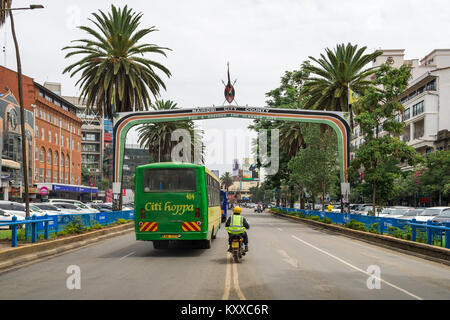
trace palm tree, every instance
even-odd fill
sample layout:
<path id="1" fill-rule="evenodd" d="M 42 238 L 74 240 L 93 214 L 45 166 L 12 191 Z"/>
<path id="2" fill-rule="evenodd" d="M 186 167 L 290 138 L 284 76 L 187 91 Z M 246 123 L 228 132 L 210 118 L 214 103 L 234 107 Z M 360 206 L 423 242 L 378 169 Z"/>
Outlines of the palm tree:
<path id="1" fill-rule="evenodd" d="M 9 9 L 11 8 L 12 0 L 0 0 L 0 26 L 2 26 L 6 21 L 6 20 L 7 15 L 8 17 L 9 11 L 4 9 Z"/>
<path id="2" fill-rule="evenodd" d="M 172 149 L 180 142 L 171 140 L 173 132 L 178 129 L 184 129 L 188 131 L 191 137 L 190 148 L 191 146 L 191 163 L 196 159 L 200 159 L 201 163 L 204 163 L 204 147 L 201 140 L 202 140 L 203 131 L 196 129 L 193 121 L 169 121 L 167 122 L 157 122 L 143 125 L 137 129 L 138 133 L 138 143 L 143 147 L 149 150 L 151 159 L 155 162 L 162 162 L 171 161 L 171 155 Z M 169 100 L 166 101 L 158 100 L 151 106 L 153 110 L 169 110 L 178 109 L 177 104 Z M 201 146 L 199 151 L 195 146 Z"/>
<path id="3" fill-rule="evenodd" d="M 220 180 L 222 184 L 223 185 L 224 185 L 226 190 L 228 191 L 229 187 L 233 184 L 234 180 L 230 173 L 231 172 L 226 172 L 221 176 Z"/>
<path id="4" fill-rule="evenodd" d="M 70 78 L 81 71 L 80 79 L 75 83 L 81 87 L 80 99 L 86 101 L 88 112 L 95 108 L 100 113 L 111 119 L 116 112 L 147 110 L 151 104 L 150 93 L 156 98 L 162 88 L 166 89 L 165 85 L 155 70 L 161 71 L 170 78 L 171 72 L 161 64 L 152 60 L 145 58 L 143 54 L 152 53 L 166 55 L 164 51 L 170 49 L 147 43 L 138 43 L 143 37 L 157 30 L 153 27 L 138 30 L 142 14 L 134 12 L 126 6 L 122 9 L 118 9 L 112 4 L 110 13 L 106 14 L 99 10 L 99 14 L 93 13 L 94 19 L 89 19 L 99 30 L 86 26 L 78 27 L 87 33 L 92 39 L 73 40 L 78 44 L 71 46 L 66 46 L 62 50 L 72 50 L 64 56 L 68 58 L 77 55 L 82 55 L 81 59 L 65 68 L 63 73 L 71 72 Z"/>
<path id="5" fill-rule="evenodd" d="M 347 45 L 341 44 L 336 46 L 333 51 L 328 48 L 325 49 L 326 55 L 320 54 L 321 58 L 317 59 L 313 57 L 308 57 L 320 66 L 308 65 L 304 68 L 310 75 L 304 86 L 302 96 L 306 98 L 304 108 L 309 109 L 350 112 L 351 122 L 351 126 L 353 129 L 353 117 L 351 107 L 348 103 L 348 88 L 354 91 L 361 94 L 372 82 L 369 77 L 376 71 L 375 68 L 365 68 L 368 63 L 372 61 L 382 53 L 378 51 L 370 54 L 363 54 L 367 47 L 357 48 L 357 45 L 351 45 L 349 42 Z"/>

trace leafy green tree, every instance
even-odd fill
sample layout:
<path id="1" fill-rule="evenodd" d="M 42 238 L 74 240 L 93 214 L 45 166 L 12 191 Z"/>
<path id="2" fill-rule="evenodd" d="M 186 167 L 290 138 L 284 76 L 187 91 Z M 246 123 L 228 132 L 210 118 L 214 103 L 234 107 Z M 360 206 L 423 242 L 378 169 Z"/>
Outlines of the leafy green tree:
<path id="1" fill-rule="evenodd" d="M 305 186 L 314 199 L 316 195 L 320 195 L 323 211 L 325 208 L 325 200 L 326 194 L 332 190 L 335 180 L 339 178 L 337 174 L 338 168 L 337 137 L 333 131 L 326 131 L 321 133 L 320 126 L 315 124 L 310 124 L 304 132 L 304 136 L 306 141 L 306 148 L 300 149 L 296 157 L 289 161 L 288 167 L 290 170 L 290 180 L 297 181 L 299 187 Z"/>
<path id="2" fill-rule="evenodd" d="M 376 77 L 372 86 L 366 89 L 363 96 L 359 99 L 356 105 L 359 114 L 355 118 L 364 136 L 364 143 L 356 150 L 354 159 L 351 164 L 350 171 L 359 171 L 362 167 L 364 171 L 364 180 L 369 184 L 372 191 L 372 197 L 373 215 L 377 204 L 382 205 L 393 195 L 394 183 L 399 174 L 400 169 L 396 166 L 401 162 L 406 162 L 411 166 L 419 161 L 420 157 L 415 150 L 397 137 L 402 131 L 404 124 L 400 119 L 404 108 L 398 100 L 399 95 L 403 93 L 410 77 L 410 70 L 406 65 L 396 69 L 384 63 L 376 72 Z M 381 137 L 379 130 L 382 126 L 384 132 Z"/>
<path id="3" fill-rule="evenodd" d="M 82 185 L 89 185 L 90 177 L 91 179 L 91 174 L 88 168 L 84 166 L 82 166 L 81 171 L 81 177 Z"/>
<path id="4" fill-rule="evenodd" d="M 145 54 L 158 54 L 166 56 L 165 51 L 170 49 L 162 47 L 149 43 L 142 43 L 144 36 L 156 31 L 155 27 L 139 29 L 141 19 L 143 14 L 134 12 L 126 6 L 122 9 L 111 6 L 111 12 L 106 14 L 100 10 L 98 14 L 93 12 L 93 19 L 89 19 L 97 29 L 86 26 L 78 27 L 87 33 L 91 38 L 71 41 L 78 44 L 64 47 L 63 50 L 70 50 L 65 57 L 82 56 L 82 58 L 64 69 L 63 73 L 70 73 L 71 77 L 81 72 L 80 79 L 75 83 L 81 87 L 80 99 L 86 102 L 88 110 L 95 108 L 107 118 L 112 119 L 115 113 L 136 110 L 147 110 L 151 103 L 150 93 L 155 97 L 159 96 L 161 88 L 166 89 L 164 82 L 157 73 L 158 70 L 170 78 L 171 73 L 165 66 L 153 60 L 146 58 Z"/>
<path id="5" fill-rule="evenodd" d="M 304 85 L 304 89 L 301 96 L 305 98 L 304 109 L 311 109 L 335 111 L 346 111 L 350 112 L 352 130 L 353 128 L 353 113 L 349 106 L 348 100 L 349 88 L 355 92 L 361 94 L 371 85 L 370 76 L 375 72 L 375 68 L 366 68 L 366 66 L 382 53 L 376 52 L 368 54 L 364 54 L 367 48 L 366 46 L 358 49 L 358 45 L 346 44 L 338 44 L 334 50 L 327 48 L 325 50 L 326 55 L 321 54 L 319 59 L 312 57 L 308 57 L 318 65 L 311 65 L 305 67 L 305 71 L 311 74 Z"/>
<path id="6" fill-rule="evenodd" d="M 422 186 L 425 192 L 433 193 L 438 195 L 438 202 L 439 206 L 442 206 L 442 195 L 449 195 L 450 175 L 450 151 L 443 151 L 435 151 L 430 153 L 425 156 L 424 163 L 424 169 L 422 174 L 419 179 Z"/>
<path id="7" fill-rule="evenodd" d="M 111 185 L 110 181 L 107 179 L 102 179 L 98 182 L 98 186 L 100 190 L 107 191 L 110 189 L 110 185 Z"/>
<path id="8" fill-rule="evenodd" d="M 270 141 L 271 129 L 279 129 L 279 168 L 276 174 L 266 176 L 266 181 L 273 192 L 275 192 L 277 207 L 280 203 L 282 186 L 282 181 L 289 181 L 289 172 L 287 165 L 290 159 L 295 156 L 300 148 L 305 145 L 302 133 L 303 123 L 292 121 L 283 121 L 255 120 L 253 124 L 248 127 L 260 133 L 263 130 L 268 130 L 268 144 L 267 148 L 270 157 Z M 308 72 L 305 72 L 305 67 L 309 65 L 309 61 L 304 61 L 299 70 L 287 71 L 281 79 L 279 87 L 266 93 L 267 100 L 266 103 L 268 107 L 275 108 L 303 108 L 303 99 L 300 94 L 303 85 L 308 76 Z M 258 140 L 255 139 L 253 152 L 258 155 L 259 149 Z M 259 168 L 265 167 L 260 162 L 258 157 L 257 164 Z M 288 189 L 293 193 L 294 186 L 291 185 Z"/>
<path id="9" fill-rule="evenodd" d="M 143 125 L 137 129 L 138 135 L 138 143 L 149 150 L 151 159 L 157 162 L 166 162 L 171 161 L 171 154 L 173 149 L 180 141 L 172 141 L 172 135 L 175 130 L 182 129 L 187 130 L 191 138 L 190 144 L 191 150 L 191 162 L 194 162 L 195 159 L 199 159 L 203 164 L 204 160 L 204 148 L 202 140 L 203 131 L 196 129 L 193 121 L 187 120 L 189 121 L 178 121 L 156 122 Z M 152 106 L 152 110 L 171 110 L 178 109 L 177 104 L 169 100 L 157 100 Z M 196 146 L 200 146 L 199 150 Z"/>

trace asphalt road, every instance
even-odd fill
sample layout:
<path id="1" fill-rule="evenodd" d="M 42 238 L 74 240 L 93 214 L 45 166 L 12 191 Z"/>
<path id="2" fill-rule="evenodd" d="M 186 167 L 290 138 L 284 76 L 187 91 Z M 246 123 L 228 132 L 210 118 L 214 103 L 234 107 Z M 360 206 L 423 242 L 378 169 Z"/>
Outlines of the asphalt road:
<path id="1" fill-rule="evenodd" d="M 223 225 L 209 250 L 181 245 L 165 250 L 154 250 L 151 242 L 136 241 L 133 233 L 111 239 L 11 271 L 0 274 L 0 299 L 186 299 L 231 300 L 278 299 L 298 300 L 305 299 L 450 299 L 450 267 L 393 251 L 301 224 L 265 213 L 255 214 L 247 209 L 243 211 L 251 226 L 249 231 L 250 249 L 241 264 L 233 263 L 227 248 L 227 235 Z M 74 284 L 70 266 L 79 266 L 80 289 L 68 289 Z"/>

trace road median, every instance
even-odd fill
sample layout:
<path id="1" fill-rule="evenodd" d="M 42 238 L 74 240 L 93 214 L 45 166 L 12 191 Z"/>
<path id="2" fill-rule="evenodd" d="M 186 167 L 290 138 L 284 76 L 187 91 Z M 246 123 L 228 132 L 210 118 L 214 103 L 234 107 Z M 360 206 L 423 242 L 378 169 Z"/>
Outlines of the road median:
<path id="1" fill-rule="evenodd" d="M 403 253 L 430 260 L 436 262 L 448 265 L 450 266 L 450 249 L 397 238 L 390 236 L 355 230 L 340 225 L 330 224 L 285 214 L 281 213 L 271 212 L 272 214 L 293 220 L 297 222 L 304 223 L 320 229 L 324 229 L 336 232 L 344 235 L 353 238 Z"/>
<path id="2" fill-rule="evenodd" d="M 130 222 L 119 225 L 105 228 L 80 234 L 65 236 L 60 238 L 49 240 L 41 240 L 37 243 L 28 244 L 24 244 L 19 247 L 0 249 L 0 271 L 39 259 L 62 253 L 110 238 L 122 235 L 130 232 L 134 230 L 134 222 Z"/>

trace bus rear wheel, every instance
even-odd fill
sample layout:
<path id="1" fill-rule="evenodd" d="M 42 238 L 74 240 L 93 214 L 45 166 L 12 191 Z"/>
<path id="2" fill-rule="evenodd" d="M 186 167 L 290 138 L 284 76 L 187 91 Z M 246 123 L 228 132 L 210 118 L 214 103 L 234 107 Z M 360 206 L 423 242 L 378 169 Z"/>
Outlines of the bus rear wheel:
<path id="1" fill-rule="evenodd" d="M 203 241 L 202 245 L 203 249 L 210 249 L 211 247 L 211 239 L 206 239 L 208 240 L 203 240 Z"/>
<path id="2" fill-rule="evenodd" d="M 169 246 L 169 241 L 159 240 L 155 240 L 154 242 L 153 240 L 153 245 L 154 249 L 167 249 Z"/>

